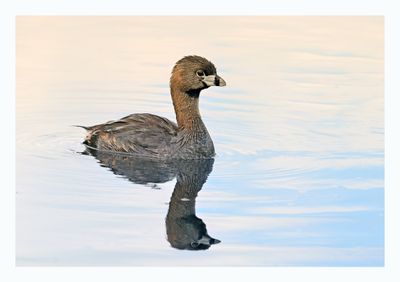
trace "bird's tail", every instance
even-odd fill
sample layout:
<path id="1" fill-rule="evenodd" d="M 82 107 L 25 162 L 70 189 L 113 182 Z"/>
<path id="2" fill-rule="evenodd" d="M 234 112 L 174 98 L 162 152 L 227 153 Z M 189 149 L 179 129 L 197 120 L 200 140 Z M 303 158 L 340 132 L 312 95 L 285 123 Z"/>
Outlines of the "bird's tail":
<path id="1" fill-rule="evenodd" d="M 86 130 L 90 130 L 92 128 L 89 126 L 76 125 L 72 125 L 73 127 L 77 127 L 82 128 Z"/>
<path id="2" fill-rule="evenodd" d="M 88 146 L 92 146 L 93 142 L 93 136 L 95 136 L 97 139 L 97 135 L 92 133 L 94 132 L 92 130 L 96 128 L 96 126 L 88 126 L 76 125 L 72 125 L 73 127 L 77 127 L 82 128 L 88 131 L 87 132 L 85 139 L 82 143 Z"/>

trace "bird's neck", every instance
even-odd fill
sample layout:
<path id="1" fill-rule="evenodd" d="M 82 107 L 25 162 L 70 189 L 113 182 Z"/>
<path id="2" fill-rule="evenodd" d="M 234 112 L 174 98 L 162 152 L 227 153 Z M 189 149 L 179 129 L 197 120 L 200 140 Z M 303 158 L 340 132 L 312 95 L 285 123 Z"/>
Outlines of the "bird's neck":
<path id="1" fill-rule="evenodd" d="M 200 91 L 195 91 L 183 92 L 177 89 L 171 88 L 171 94 L 176 115 L 177 123 L 180 130 L 185 130 L 195 132 L 207 130 L 206 129 L 201 117 L 199 110 L 199 95 Z"/>

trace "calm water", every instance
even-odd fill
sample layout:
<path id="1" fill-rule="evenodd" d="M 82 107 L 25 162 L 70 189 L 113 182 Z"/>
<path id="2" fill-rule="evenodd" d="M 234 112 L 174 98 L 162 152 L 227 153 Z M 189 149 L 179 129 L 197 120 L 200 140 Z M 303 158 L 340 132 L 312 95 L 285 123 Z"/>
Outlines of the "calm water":
<path id="1" fill-rule="evenodd" d="M 17 83 L 17 116 L 16 265 L 100 265 L 199 266 L 382 266 L 384 262 L 384 220 L 383 17 L 18 17 L 17 22 Z M 202 162 L 158 163 L 105 154 L 89 155 L 81 143 L 85 135 L 84 130 L 70 126 L 74 124 L 92 125 L 119 118 L 134 112 L 150 112 L 175 120 L 168 85 L 171 68 L 178 59 L 187 54 L 202 55 L 214 62 L 220 75 L 227 81 L 227 87 L 203 90 L 200 100 L 201 113 L 215 144 L 217 155 L 214 161 Z M 221 242 L 201 251 L 179 250 L 205 231 Z"/>

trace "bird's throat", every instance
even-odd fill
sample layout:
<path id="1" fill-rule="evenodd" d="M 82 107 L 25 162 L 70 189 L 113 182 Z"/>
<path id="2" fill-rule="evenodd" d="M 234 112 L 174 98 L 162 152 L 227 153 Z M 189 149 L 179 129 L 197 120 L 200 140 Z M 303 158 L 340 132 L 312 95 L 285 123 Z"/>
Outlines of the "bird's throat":
<path id="1" fill-rule="evenodd" d="M 201 117 L 199 110 L 199 91 L 196 92 L 194 91 L 183 92 L 171 89 L 171 94 L 176 115 L 177 122 L 179 128 L 191 131 L 201 131 L 205 129 L 204 123 L 202 122 Z"/>

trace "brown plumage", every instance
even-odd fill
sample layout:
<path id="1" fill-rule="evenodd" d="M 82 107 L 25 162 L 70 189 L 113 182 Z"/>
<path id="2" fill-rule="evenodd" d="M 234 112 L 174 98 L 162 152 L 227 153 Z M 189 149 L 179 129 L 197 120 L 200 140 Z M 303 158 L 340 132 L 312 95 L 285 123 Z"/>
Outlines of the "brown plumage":
<path id="1" fill-rule="evenodd" d="M 88 131 L 84 142 L 88 147 L 103 151 L 111 151 L 162 159 L 178 158 L 187 159 L 210 158 L 215 155 L 213 142 L 201 118 L 199 110 L 199 96 L 201 91 L 211 86 L 226 86 L 225 81 L 217 75 L 215 66 L 205 58 L 198 56 L 186 56 L 177 62 L 173 68 L 170 80 L 170 89 L 177 120 L 177 124 L 165 118 L 146 113 L 129 115 L 119 120 L 88 127 L 80 126 Z"/>

